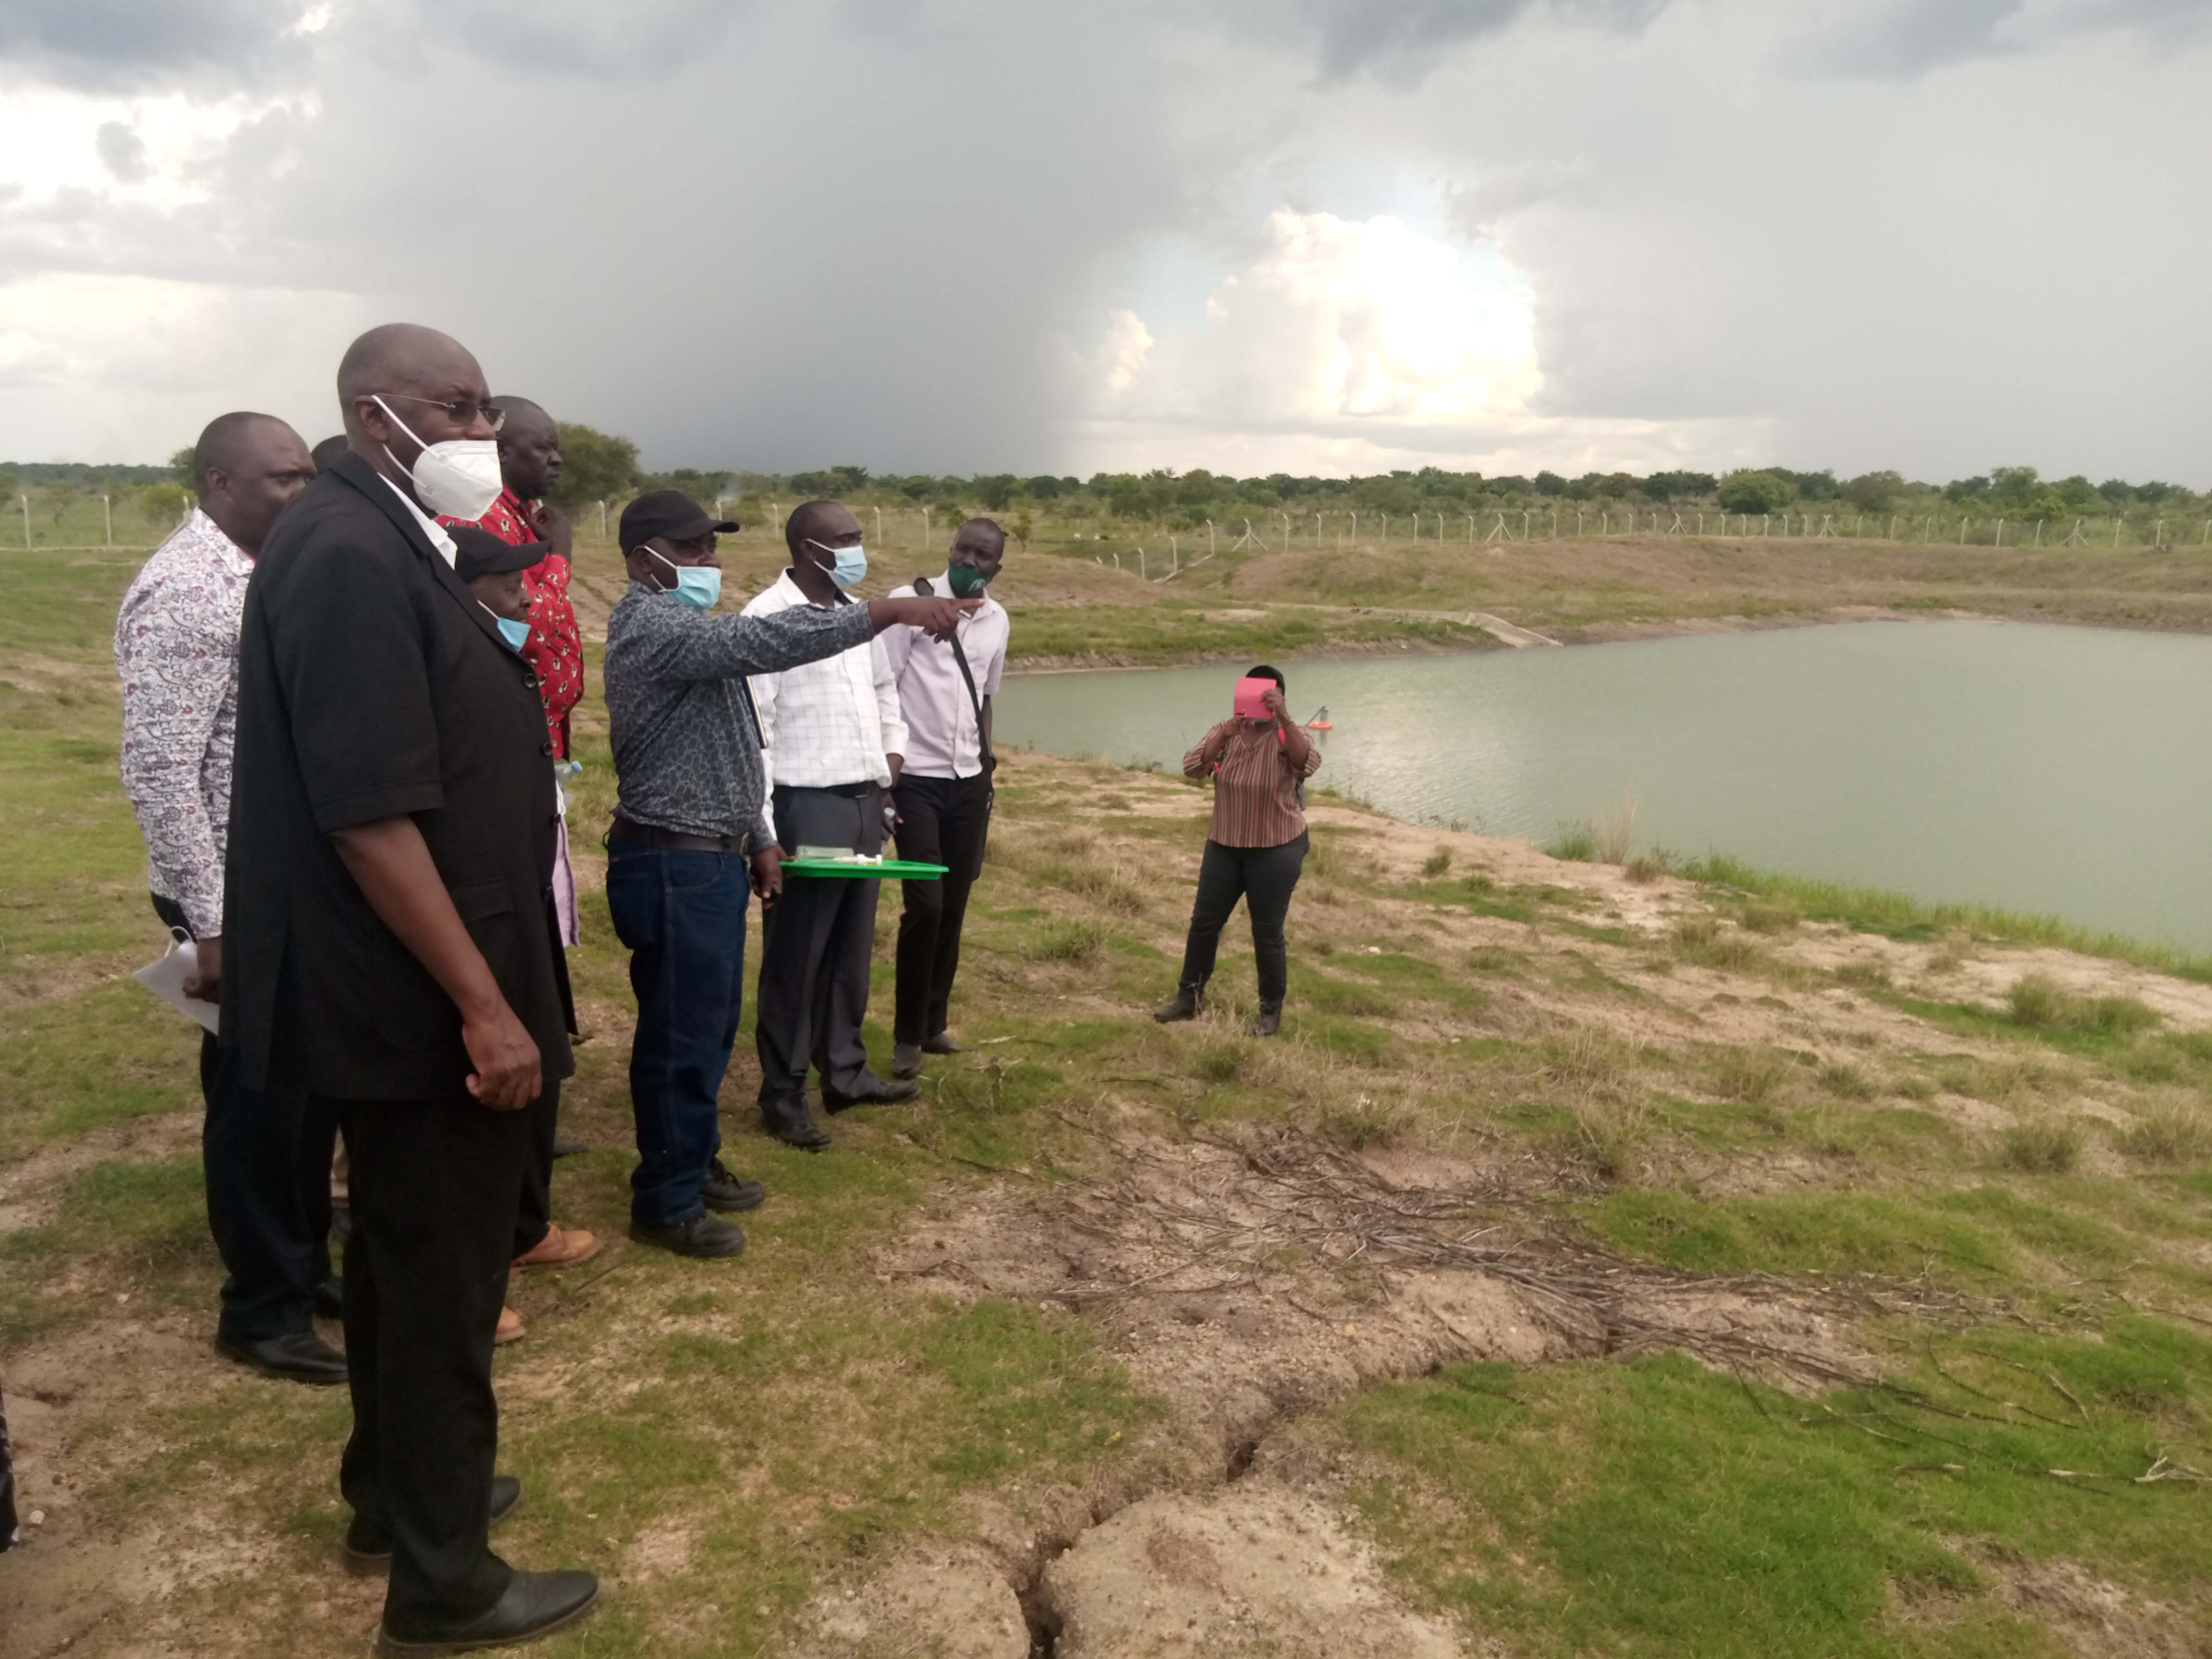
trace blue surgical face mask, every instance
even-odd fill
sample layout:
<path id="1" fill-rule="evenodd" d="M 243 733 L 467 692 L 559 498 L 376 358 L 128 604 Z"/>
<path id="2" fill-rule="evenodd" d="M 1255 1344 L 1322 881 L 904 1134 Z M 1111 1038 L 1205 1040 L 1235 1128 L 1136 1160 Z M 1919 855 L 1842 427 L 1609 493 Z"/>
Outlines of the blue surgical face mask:
<path id="1" fill-rule="evenodd" d="M 674 573 L 675 580 L 671 588 L 662 590 L 672 592 L 683 602 L 702 610 L 713 609 L 720 596 L 722 573 L 717 566 L 680 566 L 648 547 L 647 551 Z"/>
<path id="2" fill-rule="evenodd" d="M 496 617 L 495 622 L 501 634 L 509 646 L 518 653 L 521 651 L 531 633 L 531 624 L 526 620 L 518 620 L 504 617 Z"/>
<path id="3" fill-rule="evenodd" d="M 868 565 L 864 548 L 860 546 L 831 548 L 823 544 L 810 540 L 809 544 L 831 555 L 834 562 L 829 572 L 834 582 L 842 589 L 848 589 L 866 579 Z"/>

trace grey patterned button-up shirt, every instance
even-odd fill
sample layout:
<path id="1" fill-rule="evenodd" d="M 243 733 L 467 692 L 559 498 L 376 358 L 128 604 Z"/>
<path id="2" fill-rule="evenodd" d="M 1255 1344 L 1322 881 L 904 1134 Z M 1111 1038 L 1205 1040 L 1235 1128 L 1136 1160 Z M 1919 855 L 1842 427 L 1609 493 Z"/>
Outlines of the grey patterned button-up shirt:
<path id="1" fill-rule="evenodd" d="M 185 522 L 146 561 L 122 600 L 114 637 L 114 655 L 123 689 L 121 779 L 148 848 L 151 891 L 179 905 L 197 937 L 215 937 L 222 933 L 223 862 L 229 814 L 237 708 L 238 642 L 245 594 L 254 562 L 197 507 Z"/>
<path id="2" fill-rule="evenodd" d="M 622 817 L 639 825 L 705 836 L 749 836 L 756 847 L 775 839 L 763 809 L 765 792 L 758 729 L 746 690 L 745 676 L 773 673 L 846 651 L 871 639 L 872 629 L 865 603 L 824 609 L 811 605 L 760 618 L 704 611 L 635 581 L 611 613 L 602 667 Z"/>

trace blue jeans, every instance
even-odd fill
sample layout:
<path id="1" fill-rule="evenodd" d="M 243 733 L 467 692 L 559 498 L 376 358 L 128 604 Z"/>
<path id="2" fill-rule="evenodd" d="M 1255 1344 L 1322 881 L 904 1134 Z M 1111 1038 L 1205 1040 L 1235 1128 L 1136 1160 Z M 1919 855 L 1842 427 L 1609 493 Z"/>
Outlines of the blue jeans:
<path id="1" fill-rule="evenodd" d="M 652 1227 L 681 1224 L 704 1212 L 700 1184 L 720 1146 L 718 1098 L 739 1025 L 745 926 L 750 890 L 747 860 L 738 854 L 657 849 L 611 837 L 606 891 L 613 925 L 621 943 L 632 952 L 629 977 L 639 1010 L 629 1073 L 640 1163 L 632 1176 L 632 1219 Z"/>

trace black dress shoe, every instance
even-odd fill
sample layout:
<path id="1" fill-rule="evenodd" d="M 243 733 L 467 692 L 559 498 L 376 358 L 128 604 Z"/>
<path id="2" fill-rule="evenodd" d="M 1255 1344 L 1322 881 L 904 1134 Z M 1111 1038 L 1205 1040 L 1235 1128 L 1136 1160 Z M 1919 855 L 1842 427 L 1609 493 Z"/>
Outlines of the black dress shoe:
<path id="1" fill-rule="evenodd" d="M 760 1182 L 732 1175 L 717 1157 L 711 1160 L 708 1173 L 700 1184 L 702 1198 L 711 1210 L 724 1212 L 742 1212 L 757 1207 L 766 1200 L 766 1188 Z"/>
<path id="2" fill-rule="evenodd" d="M 966 1052 L 965 1048 L 952 1039 L 947 1033 L 939 1032 L 924 1040 L 920 1046 L 923 1053 L 936 1055 L 950 1055 Z"/>
<path id="3" fill-rule="evenodd" d="M 569 1137 L 556 1136 L 553 1143 L 551 1155 L 556 1160 L 581 1153 L 589 1150 L 588 1144 Z"/>
<path id="4" fill-rule="evenodd" d="M 918 1077 L 922 1068 L 922 1046 L 914 1043 L 895 1042 L 891 1070 L 895 1079 L 909 1079 Z"/>
<path id="5" fill-rule="evenodd" d="M 349 1572 L 366 1576 L 389 1571 L 394 1545 L 388 1524 L 372 1524 L 357 1513 L 349 1527 L 342 1547 L 343 1562 Z M 490 1484 L 490 1522 L 495 1525 L 514 1510 L 521 1498 L 521 1484 L 516 1477 L 495 1474 Z"/>
<path id="6" fill-rule="evenodd" d="M 1271 1005 L 1262 1002 L 1248 1028 L 1250 1036 L 1266 1037 L 1276 1036 L 1280 1030 L 1281 1007 L 1279 1003 Z"/>
<path id="7" fill-rule="evenodd" d="M 823 1087 L 823 1098 L 825 1108 L 833 1114 L 862 1105 L 884 1105 L 901 1103 L 916 1098 L 921 1091 L 918 1083 L 908 1080 L 888 1082 L 872 1078 L 860 1089 L 850 1094 L 839 1094 Z"/>
<path id="8" fill-rule="evenodd" d="M 255 1340 L 237 1340 L 218 1330 L 215 1344 L 218 1353 L 265 1376 L 316 1385 L 337 1385 L 348 1380 L 345 1356 L 311 1330 Z"/>
<path id="9" fill-rule="evenodd" d="M 325 1278 L 316 1288 L 313 1297 L 314 1312 L 319 1316 L 333 1320 L 342 1319 L 343 1309 L 342 1278 L 334 1273 Z"/>
<path id="10" fill-rule="evenodd" d="M 804 1099 L 794 1102 L 763 1103 L 761 1109 L 763 1127 L 769 1135 L 793 1147 L 815 1152 L 825 1151 L 833 1144 L 830 1135 L 815 1121 Z"/>
<path id="11" fill-rule="evenodd" d="M 704 1212 L 687 1222 L 674 1225 L 652 1225 L 633 1220 L 629 1230 L 630 1238 L 696 1259 L 714 1259 L 738 1256 L 743 1250 L 746 1241 L 741 1228 Z"/>
<path id="12" fill-rule="evenodd" d="M 1158 1023 L 1175 1023 L 1194 1019 L 1202 1012 L 1204 1006 L 1203 988 L 1195 986 L 1181 987 L 1174 997 L 1154 1010 L 1153 1017 Z"/>
<path id="13" fill-rule="evenodd" d="M 565 1626 L 589 1611 L 599 1595 L 599 1582 L 593 1574 L 578 1570 L 540 1572 L 516 1571 L 506 1591 L 490 1609 L 473 1619 L 434 1630 L 393 1629 L 387 1622 L 378 1628 L 378 1651 L 389 1655 L 422 1655 L 458 1652 L 527 1642 Z"/>

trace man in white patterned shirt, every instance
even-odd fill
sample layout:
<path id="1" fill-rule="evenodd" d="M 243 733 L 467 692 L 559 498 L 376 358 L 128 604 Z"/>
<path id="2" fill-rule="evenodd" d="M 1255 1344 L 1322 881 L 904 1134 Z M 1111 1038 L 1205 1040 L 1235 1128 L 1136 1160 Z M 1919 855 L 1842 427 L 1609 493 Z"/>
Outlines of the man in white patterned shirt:
<path id="1" fill-rule="evenodd" d="M 820 1076 L 823 1105 L 831 1112 L 865 1103 L 895 1103 L 919 1093 L 913 1082 L 885 1083 L 870 1070 L 862 1037 L 879 880 L 791 876 L 768 915 L 757 998 L 757 1047 L 762 1071 L 759 1103 L 764 1128 L 786 1144 L 818 1152 L 831 1143 L 810 1111 L 805 1087 L 810 1059 Z M 817 661 L 750 681 L 760 725 L 773 828 L 787 858 L 805 845 L 878 854 L 886 838 L 889 791 L 898 777 L 906 743 L 895 678 L 879 638 Z M 794 508 L 784 529 L 792 566 L 744 609 L 747 617 L 763 617 L 809 605 L 826 609 L 854 603 L 844 592 L 866 575 L 860 521 L 840 503 L 817 500 Z"/>
<path id="2" fill-rule="evenodd" d="M 201 977 L 187 989 L 214 1001 L 222 971 L 223 882 L 237 708 L 237 646 L 246 586 L 264 534 L 316 471 L 304 441 L 282 420 L 242 411 L 219 416 L 203 431 L 193 455 L 198 504 L 183 526 L 144 563 L 121 602 L 113 646 L 123 690 L 122 781 L 148 847 L 153 906 L 165 924 L 196 939 Z M 224 1065 L 216 1037 L 204 1037 L 200 1071 L 206 1111 L 204 1156 L 210 1229 L 226 1269 L 216 1345 L 226 1356 L 269 1375 L 326 1385 L 345 1381 L 344 1358 L 313 1332 L 319 1291 L 327 1305 L 333 1293 L 325 1244 L 334 1121 L 310 1123 L 303 1094 L 246 1090 Z"/>

